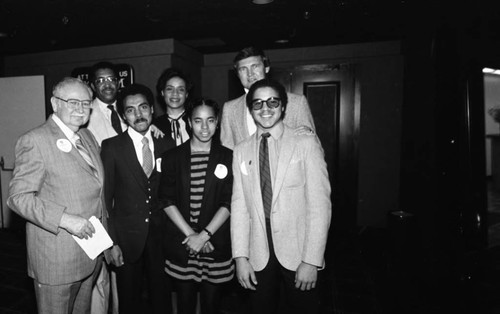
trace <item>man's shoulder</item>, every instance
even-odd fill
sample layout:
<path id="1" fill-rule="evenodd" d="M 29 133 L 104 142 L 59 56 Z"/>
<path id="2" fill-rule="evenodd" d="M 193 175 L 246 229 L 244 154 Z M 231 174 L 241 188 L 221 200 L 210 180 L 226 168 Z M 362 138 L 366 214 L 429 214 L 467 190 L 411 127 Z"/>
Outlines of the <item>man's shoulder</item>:
<path id="1" fill-rule="evenodd" d="M 129 136 L 127 132 L 124 132 L 120 134 L 103 140 L 101 145 L 102 147 L 107 146 L 115 146 L 124 141 Z M 90 130 L 89 132 L 92 134 L 92 133 Z"/>
<path id="2" fill-rule="evenodd" d="M 224 103 L 223 107 L 226 108 L 230 109 L 232 108 L 236 108 L 239 104 L 244 103 L 245 97 L 246 96 L 245 94 L 239 97 L 228 101 Z"/>
<path id="3" fill-rule="evenodd" d="M 304 95 L 292 93 L 288 93 L 287 91 L 288 103 L 291 104 L 300 103 L 306 99 Z"/>

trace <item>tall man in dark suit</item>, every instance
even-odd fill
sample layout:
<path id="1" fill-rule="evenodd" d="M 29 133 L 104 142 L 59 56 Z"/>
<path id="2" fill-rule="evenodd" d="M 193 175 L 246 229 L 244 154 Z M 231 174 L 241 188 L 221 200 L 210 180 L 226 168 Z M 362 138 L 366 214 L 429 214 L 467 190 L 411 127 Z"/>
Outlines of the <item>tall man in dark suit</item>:
<path id="1" fill-rule="evenodd" d="M 51 99 L 53 113 L 44 124 L 28 132 L 20 137 L 15 148 L 16 156 L 15 167 L 7 201 L 10 208 L 27 220 L 26 226 L 28 258 L 28 275 L 33 278 L 36 298 L 39 313 L 88 313 L 90 309 L 91 292 L 94 274 L 98 273 L 102 258 L 91 260 L 72 237 L 86 238 L 91 237 L 95 230 L 89 218 L 94 216 L 106 223 L 103 193 L 103 183 L 104 173 L 98 150 L 98 144 L 88 129 L 79 128 L 88 121 L 91 108 L 92 92 L 84 82 L 75 78 L 65 78 L 54 86 Z"/>
<path id="2" fill-rule="evenodd" d="M 238 52 L 235 57 L 233 62 L 233 66 L 240 81 L 245 90 L 245 94 L 224 104 L 222 113 L 220 137 L 222 145 L 232 149 L 240 142 L 256 132 L 257 127 L 252 117 L 251 113 L 247 108 L 245 100 L 246 94 L 252 85 L 257 81 L 267 77 L 270 70 L 270 60 L 262 50 L 256 47 L 246 47 Z M 291 93 L 287 93 L 288 101 L 287 113 L 283 120 L 286 125 L 295 130 L 295 134 L 314 134 L 315 128 L 313 119 L 306 96 Z"/>
<path id="3" fill-rule="evenodd" d="M 127 131 L 115 137 L 103 141 L 101 155 L 105 170 L 105 197 L 109 215 L 109 233 L 115 244 L 111 249 L 111 262 L 116 268 L 120 313 L 144 313 L 144 308 L 141 303 L 143 273 L 147 277 L 152 313 L 171 313 L 170 293 L 167 289 L 162 248 L 162 230 L 166 217 L 163 211 L 158 206 L 157 192 L 159 183 L 161 156 L 165 151 L 175 146 L 173 139 L 168 136 L 158 139 L 152 136 L 151 125 L 153 114 L 153 94 L 147 87 L 139 84 L 133 84 L 124 88 L 119 95 L 117 102 L 118 113 L 122 116 L 129 126 Z"/>

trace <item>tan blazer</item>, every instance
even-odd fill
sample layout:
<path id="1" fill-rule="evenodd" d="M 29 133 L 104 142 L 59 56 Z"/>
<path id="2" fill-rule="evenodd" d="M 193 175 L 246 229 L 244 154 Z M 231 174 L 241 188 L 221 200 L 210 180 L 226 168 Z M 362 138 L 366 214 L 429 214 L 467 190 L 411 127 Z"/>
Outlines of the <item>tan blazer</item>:
<path id="1" fill-rule="evenodd" d="M 223 105 L 221 125 L 221 143 L 225 146 L 231 149 L 243 140 L 249 137 L 247 121 L 247 113 L 248 109 L 246 105 L 245 95 L 227 102 Z M 284 123 L 291 128 L 296 128 L 300 126 L 307 126 L 315 131 L 315 127 L 312 115 L 307 100 L 305 96 L 291 93 L 287 93 L 288 98 L 288 102 L 284 119 Z"/>
<path id="2" fill-rule="evenodd" d="M 7 203 L 11 209 L 27 220 L 26 228 L 28 261 L 28 275 L 41 283 L 51 285 L 65 284 L 81 280 L 93 272 L 96 260 L 92 261 L 84 252 L 68 232 L 58 227 L 62 214 L 66 213 L 80 216 L 88 219 L 92 216 L 105 219 L 103 188 L 103 170 L 99 155 L 98 144 L 88 129 L 80 130 L 82 143 L 88 148 L 91 157 L 98 170 L 97 178 L 92 172 L 89 166 L 69 141 L 59 141 L 67 138 L 50 116 L 45 123 L 21 136 L 18 140 L 15 149 L 16 160 L 12 179 L 10 183 Z"/>
<path id="3" fill-rule="evenodd" d="M 324 254 L 331 217 L 330 185 L 323 150 L 317 137 L 309 135 L 294 136 L 293 129 L 285 127 L 279 153 L 279 158 L 273 185 L 273 197 L 270 220 L 275 253 L 281 265 L 294 272 L 302 261 L 320 267 L 324 266 Z M 231 211 L 231 234 L 233 258 L 247 257 L 255 271 L 261 271 L 266 265 L 269 258 L 269 250 L 266 232 L 265 219 L 260 187 L 259 170 L 259 141 L 257 133 L 235 147 L 233 158 L 233 170 L 234 178 Z"/>

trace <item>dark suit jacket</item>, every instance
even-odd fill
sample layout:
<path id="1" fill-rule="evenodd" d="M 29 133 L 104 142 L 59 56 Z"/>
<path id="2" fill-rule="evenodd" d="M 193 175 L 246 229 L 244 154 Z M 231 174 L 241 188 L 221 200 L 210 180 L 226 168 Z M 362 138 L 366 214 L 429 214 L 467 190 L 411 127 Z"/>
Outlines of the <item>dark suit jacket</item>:
<path id="1" fill-rule="evenodd" d="M 135 262 L 143 252 L 148 233 L 151 232 L 153 237 L 161 241 L 161 234 L 159 228 L 164 224 L 167 217 L 158 205 L 157 193 L 160 176 L 158 169 L 159 159 L 164 152 L 175 146 L 174 141 L 168 136 L 158 139 L 153 138 L 155 158 L 155 169 L 149 178 L 147 178 L 137 158 L 133 143 L 127 131 L 117 136 L 103 141 L 101 155 L 105 171 L 105 196 L 106 204 L 109 214 L 108 227 L 109 233 L 114 242 L 120 246 L 125 262 Z"/>
<path id="2" fill-rule="evenodd" d="M 204 191 L 198 226 L 194 226 L 200 231 L 206 227 L 221 206 L 230 209 L 233 177 L 232 176 L 232 151 L 216 142 L 212 142 L 207 171 Z M 159 191 L 159 195 L 163 208 L 173 205 L 177 206 L 184 219 L 189 223 L 190 211 L 190 140 L 181 145 L 163 154 L 161 181 Z M 185 236 L 170 219 L 167 219 L 166 238 L 166 258 L 178 265 L 187 265 L 188 253 L 181 243 Z M 216 249 L 208 255 L 218 261 L 224 261 L 231 258 L 229 218 L 214 234 L 210 240 Z M 227 175 L 219 179 L 215 174 L 217 165 L 224 166 L 227 170 Z"/>

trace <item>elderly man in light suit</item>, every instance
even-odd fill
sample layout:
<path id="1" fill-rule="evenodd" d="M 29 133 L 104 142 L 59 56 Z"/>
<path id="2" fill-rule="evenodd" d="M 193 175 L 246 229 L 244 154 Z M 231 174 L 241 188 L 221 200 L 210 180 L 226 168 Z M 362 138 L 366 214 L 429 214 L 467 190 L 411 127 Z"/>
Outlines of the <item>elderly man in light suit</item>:
<path id="1" fill-rule="evenodd" d="M 257 128 L 249 110 L 247 108 L 245 99 L 246 95 L 243 95 L 227 102 L 223 106 L 221 125 L 221 143 L 225 146 L 231 149 L 240 142 L 256 132 Z M 233 65 L 240 81 L 247 93 L 253 83 L 266 77 L 270 70 L 270 62 L 268 58 L 261 49 L 254 47 L 246 47 L 238 52 L 233 61 Z M 311 134 L 315 132 L 315 128 L 313 119 L 306 96 L 291 93 L 287 93 L 288 102 L 287 109 L 287 113 L 283 121 L 289 127 L 295 129 L 296 134 Z"/>
<path id="2" fill-rule="evenodd" d="M 10 208 L 27 220 L 26 226 L 28 259 L 28 275 L 33 278 L 36 298 L 39 313 L 89 313 L 90 309 L 91 292 L 94 276 L 99 269 L 101 257 L 91 260 L 72 237 L 85 238 L 91 237 L 95 230 L 89 218 L 94 216 L 102 220 L 104 224 L 106 218 L 103 193 L 103 169 L 99 155 L 98 144 L 88 129 L 80 129 L 88 120 L 91 108 L 92 92 L 84 82 L 75 78 L 65 78 L 54 86 L 51 102 L 54 113 L 47 120 L 44 124 L 29 131 L 20 137 L 15 148 L 16 157 L 13 178 L 10 182 L 8 204 Z"/>
<path id="3" fill-rule="evenodd" d="M 284 87 L 276 81 L 264 79 L 252 85 L 246 98 L 248 107 L 257 125 L 257 133 L 237 145 L 234 150 L 233 165 L 234 179 L 231 209 L 231 234 L 233 257 L 236 261 L 237 279 L 243 287 L 250 290 L 251 313 L 275 313 L 279 302 L 280 286 L 283 283 L 286 299 L 287 313 L 319 313 L 319 294 L 316 286 L 318 279 L 318 270 L 324 267 L 324 256 L 331 216 L 330 186 L 322 148 L 317 137 L 309 135 L 297 135 L 282 122 L 287 103 L 287 97 Z"/>

